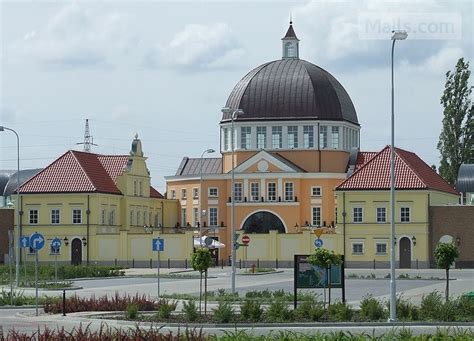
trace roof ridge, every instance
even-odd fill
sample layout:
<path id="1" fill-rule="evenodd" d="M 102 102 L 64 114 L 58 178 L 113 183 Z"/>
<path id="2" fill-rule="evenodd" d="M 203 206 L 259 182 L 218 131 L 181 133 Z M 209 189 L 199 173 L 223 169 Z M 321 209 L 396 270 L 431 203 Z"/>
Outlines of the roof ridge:
<path id="1" fill-rule="evenodd" d="M 93 180 L 91 178 L 88 173 L 83 166 L 80 160 L 79 159 L 75 154 L 77 152 L 84 154 L 86 154 L 93 155 L 97 161 L 101 166 L 103 169 L 103 167 L 102 163 L 98 160 L 96 154 L 84 152 L 76 151 L 71 151 L 74 158 L 76 160 L 80 167 L 83 172 L 94 188 L 95 191 L 97 191 L 97 187 Z M 106 173 L 108 174 L 107 171 Z M 105 172 L 105 169 L 104 170 Z"/>

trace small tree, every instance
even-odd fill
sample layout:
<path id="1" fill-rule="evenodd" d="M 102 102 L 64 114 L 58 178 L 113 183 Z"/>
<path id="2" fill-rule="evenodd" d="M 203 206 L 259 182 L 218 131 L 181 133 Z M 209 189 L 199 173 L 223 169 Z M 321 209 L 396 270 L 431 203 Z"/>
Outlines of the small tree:
<path id="1" fill-rule="evenodd" d="M 331 301 L 331 284 L 330 269 L 332 265 L 336 265 L 341 264 L 342 260 L 340 255 L 334 253 L 334 251 L 323 248 L 316 248 L 314 254 L 308 257 L 308 262 L 309 264 L 317 266 L 326 270 L 326 278 L 328 282 L 329 296 L 329 305 Z"/>
<path id="2" fill-rule="evenodd" d="M 446 289 L 445 293 L 446 301 L 448 301 L 449 297 L 449 270 L 459 255 L 459 251 L 457 247 L 452 243 L 438 243 L 434 252 L 434 255 L 438 268 L 445 269 L 446 271 Z"/>
<path id="3" fill-rule="evenodd" d="M 204 295 L 205 299 L 205 314 L 207 310 L 207 272 L 208 268 L 212 265 L 212 258 L 209 249 L 204 247 L 201 247 L 196 249 L 192 256 L 191 262 L 193 269 L 200 272 L 200 298 L 199 309 L 201 314 L 202 290 L 202 276 L 205 272 L 205 291 Z"/>

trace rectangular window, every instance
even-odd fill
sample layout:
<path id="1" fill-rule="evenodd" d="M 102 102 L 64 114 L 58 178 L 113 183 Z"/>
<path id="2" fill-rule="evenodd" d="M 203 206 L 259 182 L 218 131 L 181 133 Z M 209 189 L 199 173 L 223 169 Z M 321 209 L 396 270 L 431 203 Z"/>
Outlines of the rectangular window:
<path id="1" fill-rule="evenodd" d="M 36 209 L 30 209 L 29 212 L 29 223 L 32 224 L 38 224 L 39 215 L 39 211 Z"/>
<path id="2" fill-rule="evenodd" d="M 259 183 L 254 182 L 250 184 L 251 188 L 250 186 L 251 201 L 259 201 L 260 198 Z"/>
<path id="3" fill-rule="evenodd" d="M 214 187 L 210 187 L 208 191 L 208 196 L 211 197 L 217 197 L 218 195 L 218 188 Z"/>
<path id="4" fill-rule="evenodd" d="M 251 127 L 241 127 L 241 149 L 250 149 L 251 145 L 250 146 L 251 140 Z"/>
<path id="5" fill-rule="evenodd" d="M 387 243 L 376 243 L 376 254 L 387 254 Z"/>
<path id="6" fill-rule="evenodd" d="M 322 196 L 321 195 L 321 187 L 319 186 L 315 186 L 311 187 L 311 196 L 316 197 Z"/>
<path id="7" fill-rule="evenodd" d="M 400 221 L 403 222 L 410 222 L 410 208 L 408 207 L 401 207 L 400 216 Z"/>
<path id="8" fill-rule="evenodd" d="M 328 131 L 327 126 L 320 126 L 319 140 L 319 144 L 321 149 L 329 147 L 328 146 Z"/>
<path id="9" fill-rule="evenodd" d="M 137 196 L 137 181 L 134 181 L 134 196 Z"/>
<path id="10" fill-rule="evenodd" d="M 210 207 L 209 210 L 209 226 L 217 226 L 218 218 L 218 208 L 214 207 Z"/>
<path id="11" fill-rule="evenodd" d="M 176 199 L 176 191 L 175 190 L 171 190 L 171 199 Z"/>
<path id="12" fill-rule="evenodd" d="M 146 211 L 144 211 L 143 214 L 143 223 L 145 226 L 148 225 L 147 219 L 148 217 L 148 215 Z"/>
<path id="13" fill-rule="evenodd" d="M 333 125 L 332 130 L 332 148 L 335 149 L 339 149 L 339 127 L 334 127 Z"/>
<path id="14" fill-rule="evenodd" d="M 186 220 L 187 222 L 186 213 L 186 208 L 182 208 L 181 211 L 181 226 L 186 226 Z"/>
<path id="15" fill-rule="evenodd" d="M 270 201 L 276 201 L 277 197 L 276 192 L 276 183 L 272 182 L 269 182 L 267 185 L 267 200 Z"/>
<path id="16" fill-rule="evenodd" d="M 199 220 L 199 208 L 195 207 L 193 209 L 193 226 L 198 226 Z"/>
<path id="17" fill-rule="evenodd" d="M 181 199 L 186 199 L 187 197 L 187 190 L 185 189 L 181 189 Z"/>
<path id="18" fill-rule="evenodd" d="M 289 149 L 298 148 L 298 127 L 296 126 L 288 126 L 288 131 L 287 135 L 288 143 L 288 147 Z"/>
<path id="19" fill-rule="evenodd" d="M 199 197 L 199 189 L 197 188 L 193 188 L 193 199 L 198 199 Z"/>
<path id="20" fill-rule="evenodd" d="M 363 243 L 352 243 L 352 253 L 355 254 L 363 254 Z"/>
<path id="21" fill-rule="evenodd" d="M 363 208 L 361 207 L 354 207 L 353 210 L 353 223 L 362 223 L 363 221 Z"/>
<path id="22" fill-rule="evenodd" d="M 112 210 L 111 208 L 110 214 L 109 225 L 115 225 L 116 223 L 116 211 L 114 207 Z"/>
<path id="23" fill-rule="evenodd" d="M 230 134 L 230 129 L 226 128 L 223 129 L 224 133 L 224 149 L 225 151 L 230 150 L 230 139 L 231 141 Z"/>
<path id="24" fill-rule="evenodd" d="M 81 224 L 82 222 L 82 210 L 80 209 L 73 209 L 72 212 L 72 223 L 75 224 Z"/>
<path id="25" fill-rule="evenodd" d="M 312 207 L 312 226 L 321 226 L 321 207 Z"/>
<path id="26" fill-rule="evenodd" d="M 134 212 L 132 209 L 130 212 L 129 222 L 130 226 L 133 226 L 134 220 Z"/>
<path id="27" fill-rule="evenodd" d="M 292 183 L 285 183 L 285 201 L 294 201 L 294 184 Z"/>
<path id="28" fill-rule="evenodd" d="M 58 209 L 51 209 L 51 224 L 60 224 L 60 210 Z"/>
<path id="29" fill-rule="evenodd" d="M 314 146 L 314 135 L 313 126 L 303 126 L 303 147 L 306 148 L 313 148 Z"/>
<path id="30" fill-rule="evenodd" d="M 265 149 L 266 147 L 266 127 L 257 127 L 257 149 Z"/>
<path id="31" fill-rule="evenodd" d="M 273 128 L 272 126 L 272 148 L 275 149 L 281 149 L 282 147 L 282 127 L 278 126 L 274 126 Z"/>
<path id="32" fill-rule="evenodd" d="M 335 224 L 339 223 L 338 222 L 338 210 L 336 206 L 335 208 Z"/>
<path id="33" fill-rule="evenodd" d="M 386 208 L 384 207 L 377 207 L 376 210 L 376 219 L 377 223 L 385 223 L 386 221 Z"/>
<path id="34" fill-rule="evenodd" d="M 137 216 L 136 218 L 137 226 L 140 226 L 141 224 L 141 212 L 139 211 L 137 211 Z"/>
<path id="35" fill-rule="evenodd" d="M 242 183 L 234 183 L 234 200 L 237 202 L 241 202 L 242 200 Z"/>

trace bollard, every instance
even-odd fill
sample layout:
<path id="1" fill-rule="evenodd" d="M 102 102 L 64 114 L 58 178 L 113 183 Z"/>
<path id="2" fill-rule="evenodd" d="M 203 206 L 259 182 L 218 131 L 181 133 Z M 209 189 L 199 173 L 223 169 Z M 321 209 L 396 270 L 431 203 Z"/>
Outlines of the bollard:
<path id="1" fill-rule="evenodd" d="M 170 260 L 168 257 L 168 269 L 170 269 Z"/>
<path id="2" fill-rule="evenodd" d="M 260 263 L 258 258 L 257 261 L 257 268 L 260 268 Z"/>
<path id="3" fill-rule="evenodd" d="M 152 267 L 152 260 L 150 257 L 149 264 L 150 270 Z"/>
<path id="4" fill-rule="evenodd" d="M 419 269 L 419 266 L 418 259 L 416 259 L 416 268 Z"/>
<path id="5" fill-rule="evenodd" d="M 277 258 L 275 263 L 276 267 L 277 270 L 279 267 L 278 258 Z"/>
<path id="6" fill-rule="evenodd" d="M 67 290 L 63 289 L 63 299 L 62 304 L 63 316 L 66 316 L 66 291 Z"/>
<path id="7" fill-rule="evenodd" d="M 374 258 L 373 263 L 373 268 L 375 271 L 376 267 L 376 261 Z"/>
<path id="8" fill-rule="evenodd" d="M 242 261 L 240 258 L 239 263 L 239 269 L 242 269 Z"/>
<path id="9" fill-rule="evenodd" d="M 221 259 L 221 269 L 223 269 L 224 265 L 224 259 Z"/>
<path id="10" fill-rule="evenodd" d="M 135 268 L 135 260 L 133 257 L 132 262 L 132 268 Z"/>
<path id="11" fill-rule="evenodd" d="M 255 272 L 256 267 L 255 264 L 251 264 L 252 273 L 256 273 Z"/>
<path id="12" fill-rule="evenodd" d="M 185 260 L 185 269 L 189 268 L 188 267 L 187 262 L 187 257 Z"/>
<path id="13" fill-rule="evenodd" d="M 115 258 L 114 264 L 115 262 L 115 267 L 117 267 L 117 259 Z"/>

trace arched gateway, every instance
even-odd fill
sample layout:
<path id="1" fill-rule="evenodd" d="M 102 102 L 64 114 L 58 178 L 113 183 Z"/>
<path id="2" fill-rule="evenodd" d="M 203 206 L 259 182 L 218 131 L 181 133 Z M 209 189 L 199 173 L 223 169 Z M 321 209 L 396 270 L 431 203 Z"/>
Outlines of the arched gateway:
<path id="1" fill-rule="evenodd" d="M 274 214 L 270 212 L 264 211 L 259 211 L 251 215 L 246 219 L 242 229 L 247 233 L 267 233 L 271 230 L 276 230 L 280 233 L 286 233 L 285 227 L 283 223 L 279 217 Z"/>

